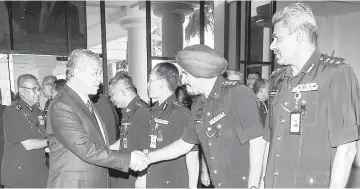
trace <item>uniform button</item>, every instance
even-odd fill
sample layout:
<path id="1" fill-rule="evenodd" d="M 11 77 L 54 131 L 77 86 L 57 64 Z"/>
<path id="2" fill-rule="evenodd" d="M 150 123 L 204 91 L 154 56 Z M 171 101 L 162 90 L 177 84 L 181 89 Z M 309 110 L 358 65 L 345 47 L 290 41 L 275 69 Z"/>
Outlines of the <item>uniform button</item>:
<path id="1" fill-rule="evenodd" d="M 218 183 L 218 187 L 221 187 L 222 185 L 222 183 Z"/>
<path id="2" fill-rule="evenodd" d="M 281 137 L 279 136 L 277 136 L 277 140 L 281 140 Z"/>
<path id="3" fill-rule="evenodd" d="M 195 130 L 198 132 L 199 132 L 199 130 Z"/>
<path id="4" fill-rule="evenodd" d="M 246 177 L 244 176 L 241 178 L 244 180 L 246 180 Z"/>
<path id="5" fill-rule="evenodd" d="M 210 142 L 207 144 L 210 146 L 213 144 Z"/>
<path id="6" fill-rule="evenodd" d="M 288 102 L 284 102 L 284 105 L 287 106 L 288 104 Z"/>
<path id="7" fill-rule="evenodd" d="M 217 170 L 212 171 L 216 174 L 217 174 Z"/>
<path id="8" fill-rule="evenodd" d="M 285 121 L 284 119 L 281 119 L 281 122 L 282 124 L 286 122 Z"/>
<path id="9" fill-rule="evenodd" d="M 291 85 L 288 85 L 288 89 L 291 89 Z"/>
<path id="10" fill-rule="evenodd" d="M 278 154 L 274 155 L 278 158 L 281 156 Z"/>
<path id="11" fill-rule="evenodd" d="M 279 173 L 278 172 L 274 172 L 274 174 L 276 177 Z"/>
<path id="12" fill-rule="evenodd" d="M 214 160 L 214 157 L 212 155 L 211 159 Z"/>
<path id="13" fill-rule="evenodd" d="M 169 181 L 166 181 L 166 184 L 169 184 Z"/>
<path id="14" fill-rule="evenodd" d="M 21 169 L 21 166 L 18 166 L 18 169 Z"/>
<path id="15" fill-rule="evenodd" d="M 210 116 L 211 115 L 210 112 L 207 112 L 207 116 Z"/>
<path id="16" fill-rule="evenodd" d="M 209 127 L 208 126 L 207 131 L 211 131 L 212 129 L 213 128 Z"/>
<path id="17" fill-rule="evenodd" d="M 148 171 L 147 174 L 150 174 L 150 171 Z"/>

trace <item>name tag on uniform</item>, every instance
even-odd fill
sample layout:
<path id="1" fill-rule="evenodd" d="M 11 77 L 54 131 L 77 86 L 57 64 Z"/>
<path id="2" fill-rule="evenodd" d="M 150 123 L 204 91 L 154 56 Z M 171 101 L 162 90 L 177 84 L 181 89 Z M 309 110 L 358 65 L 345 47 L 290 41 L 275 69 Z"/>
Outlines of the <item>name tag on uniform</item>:
<path id="1" fill-rule="evenodd" d="M 210 125 L 213 125 L 214 124 L 226 116 L 224 112 L 221 112 L 221 113 L 217 115 L 209 121 Z"/>
<path id="2" fill-rule="evenodd" d="M 203 123 L 202 122 L 202 119 L 197 119 L 199 120 L 194 120 L 194 123 L 199 124 Z"/>
<path id="3" fill-rule="evenodd" d="M 44 117 L 42 116 L 38 116 L 38 118 L 40 125 L 44 125 L 45 124 Z"/>
<path id="4" fill-rule="evenodd" d="M 313 91 L 317 91 L 319 90 L 319 86 L 315 83 L 307 83 L 305 84 L 300 84 L 293 88 L 292 91 L 293 93 L 302 92 Z"/>
<path id="5" fill-rule="evenodd" d="M 299 135 L 301 132 L 301 111 L 294 111 L 290 113 L 290 134 L 295 134 Z"/>
<path id="6" fill-rule="evenodd" d="M 127 126 L 131 125 L 131 123 L 120 123 L 122 124 L 120 125 Z"/>
<path id="7" fill-rule="evenodd" d="M 270 92 L 270 96 L 276 96 L 277 94 L 277 90 L 271 90 Z"/>
<path id="8" fill-rule="evenodd" d="M 168 120 L 164 120 L 156 118 L 154 118 L 154 122 L 156 123 L 168 125 L 169 123 L 169 121 Z"/>

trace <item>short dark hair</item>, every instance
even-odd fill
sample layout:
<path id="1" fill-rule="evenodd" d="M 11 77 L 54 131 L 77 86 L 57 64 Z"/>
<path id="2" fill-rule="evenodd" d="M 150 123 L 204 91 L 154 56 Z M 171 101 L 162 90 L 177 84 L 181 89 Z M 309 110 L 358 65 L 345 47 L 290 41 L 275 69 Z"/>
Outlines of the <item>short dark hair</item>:
<path id="1" fill-rule="evenodd" d="M 64 88 L 67 81 L 64 79 L 60 79 L 56 80 L 53 84 L 53 89 L 57 92 L 59 92 Z"/>
<path id="2" fill-rule="evenodd" d="M 156 65 L 154 69 L 155 71 L 156 76 L 161 79 L 165 79 L 167 83 L 168 87 L 171 91 L 175 91 L 180 82 L 179 73 L 178 69 L 177 68 L 174 64 L 166 62 L 167 63 L 160 63 Z"/>
<path id="3" fill-rule="evenodd" d="M 268 81 L 262 78 L 260 78 L 256 80 L 253 85 L 253 90 L 256 95 L 258 93 L 260 89 L 264 88 L 265 86 L 268 82 Z"/>
<path id="4" fill-rule="evenodd" d="M 126 88 L 133 90 L 132 91 L 136 93 L 136 90 L 132 80 L 132 77 L 128 75 L 128 72 L 124 71 L 120 71 L 116 73 L 114 77 L 110 80 L 109 84 L 111 85 L 115 85 L 116 84 L 120 81 L 125 85 L 129 87 Z"/>
<path id="5" fill-rule="evenodd" d="M 261 73 L 257 72 L 251 72 L 247 75 L 249 76 L 251 74 L 255 74 L 259 77 L 257 78 L 261 78 Z"/>
<path id="6" fill-rule="evenodd" d="M 51 85 L 57 80 L 56 76 L 52 75 L 49 75 L 45 76 L 42 82 L 42 85 Z"/>
<path id="7" fill-rule="evenodd" d="M 30 80 L 34 80 L 37 81 L 37 79 L 34 75 L 30 74 L 22 74 L 24 75 L 20 75 L 17 80 L 17 85 L 19 90 L 20 87 L 23 87 L 23 85 L 26 81 Z"/>

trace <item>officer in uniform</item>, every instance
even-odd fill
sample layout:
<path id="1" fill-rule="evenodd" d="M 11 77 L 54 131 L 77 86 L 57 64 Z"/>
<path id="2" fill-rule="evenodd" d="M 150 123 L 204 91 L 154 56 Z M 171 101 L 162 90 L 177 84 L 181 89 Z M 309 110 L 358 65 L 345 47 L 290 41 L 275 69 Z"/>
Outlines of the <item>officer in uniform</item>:
<path id="1" fill-rule="evenodd" d="M 273 35 L 274 39 L 270 47 L 276 55 L 278 64 L 283 66 L 274 72 L 270 78 L 270 107 L 263 136 L 269 143 L 267 147 L 269 151 L 265 175 L 265 188 L 345 188 L 356 152 L 355 142 L 358 138 L 358 130 L 360 110 L 360 99 L 358 80 L 351 67 L 345 64 L 343 58 L 321 54 L 316 46 L 318 30 L 315 19 L 309 6 L 303 3 L 294 3 L 287 6 L 275 14 L 273 18 L 274 30 Z"/>
<path id="2" fill-rule="evenodd" d="M 150 119 L 147 120 L 148 130 L 147 135 L 142 137 L 148 137 L 147 143 L 142 144 L 142 148 L 151 151 L 162 148 L 181 138 L 183 132 L 186 125 L 190 118 L 190 110 L 182 104 L 177 98 L 175 92 L 176 89 L 180 80 L 178 70 L 174 64 L 168 63 L 160 63 L 154 67 L 149 76 L 148 89 L 150 98 L 157 99 L 157 101 L 154 106 L 150 109 Z M 196 188 L 198 179 L 199 169 L 198 148 L 196 147 L 189 153 L 174 160 L 161 162 L 154 164 L 149 167 L 146 176 L 145 174 L 147 188 Z M 144 176 L 137 180 L 144 180 Z M 145 186 L 145 183 L 140 186 Z"/>
<path id="3" fill-rule="evenodd" d="M 162 149 L 152 152 L 148 154 L 151 163 L 176 158 L 181 155 L 187 153 L 195 144 L 200 143 L 203 150 L 210 174 L 211 180 L 215 187 L 236 188 L 258 187 L 260 181 L 261 163 L 265 144 L 261 138 L 262 129 L 263 129 L 256 102 L 256 98 L 254 94 L 248 87 L 241 85 L 236 81 L 227 80 L 221 75 L 227 66 L 227 61 L 218 55 L 214 50 L 207 46 L 203 45 L 195 45 L 186 48 L 178 53 L 176 57 L 178 62 L 182 68 L 182 82 L 187 85 L 187 88 L 190 94 L 200 94 L 193 103 L 191 109 L 191 120 L 187 123 L 181 123 L 187 126 L 181 138 L 168 146 Z"/>
<path id="4" fill-rule="evenodd" d="M 140 143 L 146 142 L 148 138 L 146 136 L 148 130 L 149 110 L 150 108 L 148 104 L 144 101 L 136 94 L 134 84 L 133 86 L 132 78 L 123 72 L 118 72 L 110 81 L 110 96 L 113 103 L 116 107 L 121 108 L 122 118 L 120 126 L 119 124 L 120 137 L 115 143 L 110 146 L 110 149 L 114 150 L 118 150 L 125 153 L 130 153 L 135 150 L 140 150 Z M 123 172 L 117 171 L 116 174 L 117 179 L 116 182 L 112 182 L 112 188 L 134 188 L 136 179 L 139 173 L 129 170 L 129 172 Z"/>
<path id="5" fill-rule="evenodd" d="M 22 188 L 45 188 L 48 175 L 48 169 L 45 163 L 45 157 L 44 148 L 47 147 L 47 141 L 44 136 L 45 124 L 42 112 L 36 105 L 39 101 L 41 93 L 41 88 L 36 78 L 33 75 L 25 74 L 18 77 L 18 89 L 20 98 L 12 105 L 6 108 L 4 114 L 4 129 L 5 145 L 4 156 L 2 160 L 1 173 L 1 182 L 5 187 Z"/>

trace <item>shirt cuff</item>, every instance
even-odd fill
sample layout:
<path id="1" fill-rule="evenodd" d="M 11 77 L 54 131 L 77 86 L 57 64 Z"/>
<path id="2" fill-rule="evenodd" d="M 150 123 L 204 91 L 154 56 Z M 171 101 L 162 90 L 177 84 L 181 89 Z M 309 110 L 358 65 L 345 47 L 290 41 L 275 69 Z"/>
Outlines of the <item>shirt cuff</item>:
<path id="1" fill-rule="evenodd" d="M 359 139 L 358 131 L 357 127 L 359 126 L 355 125 L 353 125 L 355 126 L 345 127 L 341 130 L 333 132 L 329 134 L 330 142 L 332 147 L 336 147 L 341 145 L 344 144 L 352 142 Z"/>
<path id="2" fill-rule="evenodd" d="M 242 130 L 238 127 L 236 127 L 237 134 L 240 140 L 241 144 L 243 144 L 249 141 L 262 135 L 263 129 L 262 125 L 256 125 L 258 126 L 254 126 L 250 129 L 246 130 Z"/>
<path id="3" fill-rule="evenodd" d="M 116 156 L 117 158 L 117 162 L 113 168 L 124 172 L 128 172 L 129 170 L 130 163 L 131 159 L 131 155 L 130 154 L 122 153 L 118 152 Z"/>

